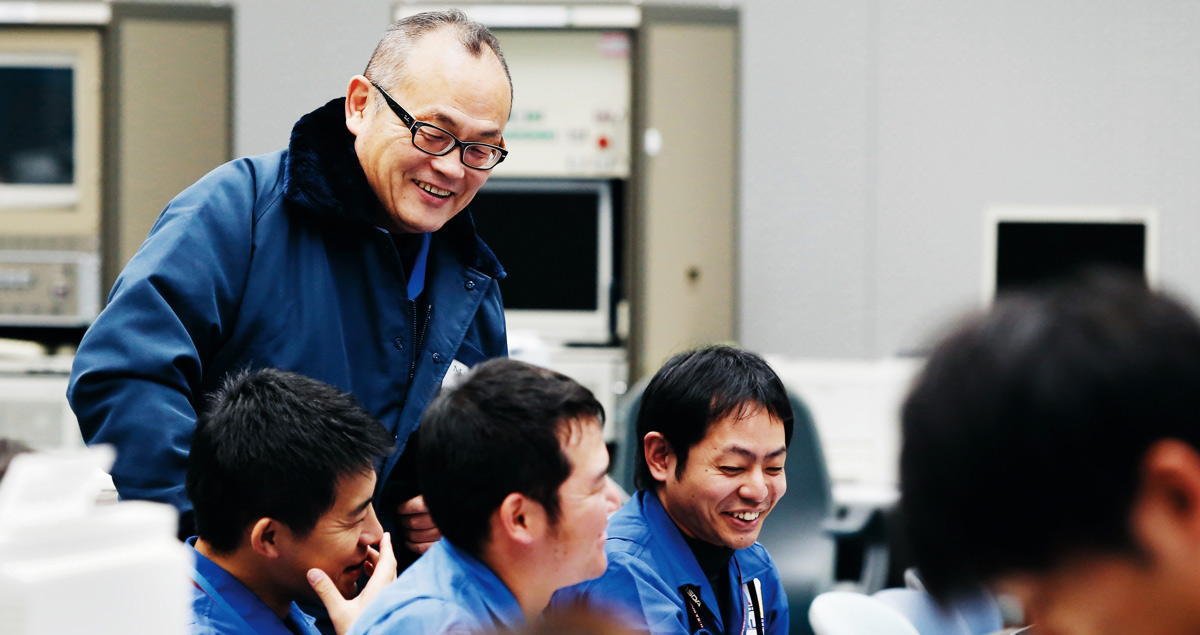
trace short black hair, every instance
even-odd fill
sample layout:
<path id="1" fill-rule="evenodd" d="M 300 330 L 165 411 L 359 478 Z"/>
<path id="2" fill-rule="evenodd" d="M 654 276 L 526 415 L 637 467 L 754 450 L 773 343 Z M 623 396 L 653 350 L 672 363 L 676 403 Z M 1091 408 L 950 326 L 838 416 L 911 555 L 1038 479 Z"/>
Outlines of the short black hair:
<path id="1" fill-rule="evenodd" d="M 1098 553 L 1140 554 L 1129 525 L 1144 454 L 1157 440 L 1178 439 L 1200 449 L 1200 325 L 1184 306 L 1132 276 L 1092 271 L 1066 282 L 1029 290 L 998 300 L 992 311 L 968 321 L 937 346 L 902 408 L 901 513 L 904 541 L 929 590 L 941 597 L 1013 572 L 1048 572 L 1071 555 Z"/>
<path id="2" fill-rule="evenodd" d="M 768 364 L 757 354 L 730 346 L 712 346 L 678 354 L 668 360 L 651 379 L 641 397 L 636 422 L 636 461 L 635 484 L 640 490 L 658 486 L 646 464 L 643 439 L 650 432 L 660 432 L 678 459 L 677 476 L 682 474 L 691 448 L 703 440 L 712 424 L 732 414 L 739 416 L 749 415 L 758 407 L 764 408 L 769 415 L 782 421 L 785 431 L 785 445 L 791 445 L 794 417 L 785 386 Z"/>
<path id="3" fill-rule="evenodd" d="M 571 434 L 567 426 L 583 418 L 593 418 L 602 425 L 604 410 L 590 391 L 565 375 L 516 360 L 501 358 L 484 362 L 475 367 L 458 387 L 440 392 L 425 412 L 419 430 L 419 465 L 423 497 L 435 524 L 446 539 L 456 546 L 478 557 L 489 538 L 490 516 L 510 493 L 520 493 L 542 504 L 552 523 L 557 522 L 559 510 L 558 488 L 568 478 L 572 466 L 562 451 L 562 440 Z"/>
<path id="4" fill-rule="evenodd" d="M 270 368 L 232 374 L 210 398 L 208 409 L 199 417 L 190 452 L 186 483 L 187 493 L 193 504 L 196 533 L 219 552 L 230 552 L 238 548 L 245 530 L 261 517 L 279 520 L 300 537 L 309 534 L 321 516 L 335 504 L 337 483 L 342 477 L 374 470 L 375 462 L 392 451 L 392 438 L 388 431 L 359 405 L 354 397 L 328 384 L 293 373 Z"/>

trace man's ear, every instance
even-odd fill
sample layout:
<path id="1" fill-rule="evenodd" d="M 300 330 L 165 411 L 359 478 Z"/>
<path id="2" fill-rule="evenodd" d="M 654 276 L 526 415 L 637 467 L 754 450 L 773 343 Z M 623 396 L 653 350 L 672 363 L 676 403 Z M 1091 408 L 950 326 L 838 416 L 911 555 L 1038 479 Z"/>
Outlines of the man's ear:
<path id="1" fill-rule="evenodd" d="M 371 92 L 372 86 L 367 78 L 362 75 L 355 75 L 349 82 L 345 104 L 345 112 L 346 124 L 349 131 L 356 136 L 366 128 L 367 109 L 371 102 Z"/>
<path id="2" fill-rule="evenodd" d="M 546 524 L 546 516 L 544 508 L 538 503 L 520 493 L 510 493 L 503 501 L 495 513 L 494 531 L 499 531 L 510 540 L 519 544 L 528 545 L 532 544 L 544 533 Z"/>
<path id="3" fill-rule="evenodd" d="M 654 431 L 646 434 L 643 440 L 645 460 L 652 476 L 656 481 L 665 483 L 668 479 L 669 475 L 673 473 L 676 467 L 677 458 L 664 436 L 660 432 Z"/>
<path id="4" fill-rule="evenodd" d="M 254 523 L 250 530 L 250 545 L 255 552 L 265 557 L 272 558 L 278 558 L 281 553 L 281 540 L 285 538 L 282 534 L 286 531 L 282 524 L 272 518 L 264 517 Z"/>
<path id="5" fill-rule="evenodd" d="M 1153 552 L 1170 547 L 1190 549 L 1200 555 L 1200 452 L 1187 443 L 1176 440 L 1163 440 L 1151 445 L 1143 456 L 1139 491 L 1133 507 L 1132 525 L 1138 541 Z"/>

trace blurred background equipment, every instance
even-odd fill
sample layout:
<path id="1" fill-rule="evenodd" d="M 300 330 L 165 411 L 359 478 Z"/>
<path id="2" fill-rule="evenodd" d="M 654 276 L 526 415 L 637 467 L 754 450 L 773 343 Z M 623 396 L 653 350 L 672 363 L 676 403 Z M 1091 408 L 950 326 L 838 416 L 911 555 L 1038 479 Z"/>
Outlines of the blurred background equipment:
<path id="1" fill-rule="evenodd" d="M 174 195 L 232 155 L 232 9 L 228 6 L 118 2 L 0 2 L 0 216 L 0 336 L 37 340 L 53 346 L 76 343 L 104 304 L 103 300 L 120 270 L 140 245 L 160 211 Z"/>

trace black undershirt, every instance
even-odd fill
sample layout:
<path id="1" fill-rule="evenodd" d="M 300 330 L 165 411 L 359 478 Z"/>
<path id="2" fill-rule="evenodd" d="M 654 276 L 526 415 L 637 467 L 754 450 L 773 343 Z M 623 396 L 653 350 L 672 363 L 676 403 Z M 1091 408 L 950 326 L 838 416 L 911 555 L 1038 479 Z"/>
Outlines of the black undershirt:
<path id="1" fill-rule="evenodd" d="M 734 615 L 731 600 L 732 595 L 730 587 L 729 563 L 734 553 L 733 549 L 723 546 L 719 546 L 683 535 L 684 538 L 709 582 L 717 599 L 718 605 L 722 620 L 725 626 L 725 632 L 731 632 L 738 626 L 731 623 Z"/>

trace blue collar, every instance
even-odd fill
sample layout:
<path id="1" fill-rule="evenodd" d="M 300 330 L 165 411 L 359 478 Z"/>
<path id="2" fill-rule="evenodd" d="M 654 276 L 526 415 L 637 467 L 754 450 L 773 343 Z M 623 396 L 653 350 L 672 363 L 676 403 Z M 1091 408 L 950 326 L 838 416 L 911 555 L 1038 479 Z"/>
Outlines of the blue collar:
<path id="1" fill-rule="evenodd" d="M 247 633 L 256 633 L 260 635 L 295 635 L 271 609 L 238 579 L 195 549 L 196 536 L 186 540 L 195 557 L 193 577 L 198 593 L 202 593 L 213 603 L 224 622 L 244 626 Z M 294 602 L 290 605 L 289 618 L 306 635 L 320 635 L 313 625 L 312 618 L 300 610 Z"/>
<path id="2" fill-rule="evenodd" d="M 678 554 L 673 563 L 678 575 L 667 580 L 672 586 L 687 582 L 701 588 L 700 598 L 703 603 L 712 613 L 717 623 L 717 629 L 722 632 L 731 632 L 726 630 L 714 590 L 699 565 L 679 528 L 669 516 L 654 490 L 648 489 L 637 492 L 635 498 L 653 538 L 664 543 L 668 554 Z M 735 551 L 729 563 L 730 589 L 734 596 L 734 606 L 741 607 L 742 622 L 746 621 L 745 604 L 741 597 L 743 583 L 738 560 L 738 551 Z M 683 603 L 683 598 L 679 595 L 679 600 Z"/>
<path id="3" fill-rule="evenodd" d="M 520 606 L 515 597 L 499 577 L 486 565 L 465 551 L 454 546 L 445 538 L 435 544 L 426 555 L 435 554 L 434 558 L 447 561 L 453 566 L 460 568 L 472 582 L 473 594 L 480 598 L 495 625 L 504 627 L 509 630 L 517 630 L 525 626 L 526 621 Z"/>

